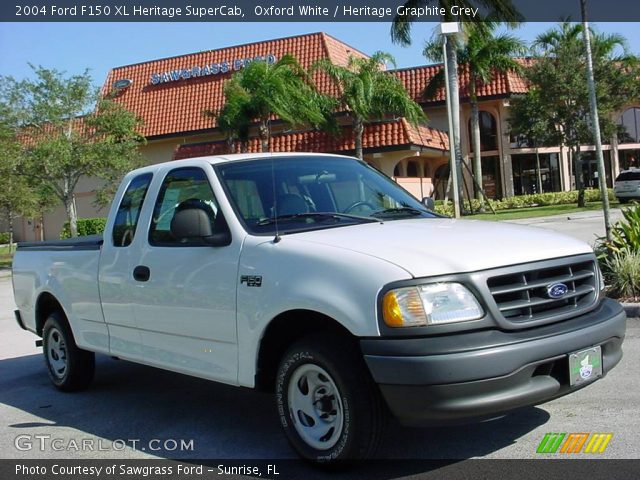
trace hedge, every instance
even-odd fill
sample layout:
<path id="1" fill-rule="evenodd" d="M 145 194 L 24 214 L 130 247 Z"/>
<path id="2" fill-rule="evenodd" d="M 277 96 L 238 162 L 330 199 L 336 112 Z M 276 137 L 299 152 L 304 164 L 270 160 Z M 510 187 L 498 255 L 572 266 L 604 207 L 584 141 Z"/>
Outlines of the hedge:
<path id="1" fill-rule="evenodd" d="M 0 232 L 0 244 L 8 244 L 10 241 L 10 233 L 8 232 Z"/>
<path id="2" fill-rule="evenodd" d="M 523 195 L 506 198 L 502 200 L 489 200 L 490 205 L 497 211 L 540 206 L 570 204 L 577 203 L 578 191 L 555 192 Z M 453 216 L 453 204 L 450 202 L 445 206 L 442 201 L 437 201 L 435 211 L 442 214 Z M 600 191 L 596 189 L 585 190 L 585 201 L 590 202 L 600 201 Z M 476 211 L 480 208 L 480 203 L 475 198 L 472 202 L 473 210 Z M 610 188 L 608 191 L 610 201 L 616 200 Z M 486 208 L 486 211 L 490 212 L 490 208 Z M 464 201 L 467 206 L 469 201 Z"/>
<path id="3" fill-rule="evenodd" d="M 106 225 L 106 218 L 81 218 L 77 220 L 78 236 L 87 236 L 91 235 L 102 234 Z M 69 221 L 64 223 L 60 236 L 61 239 L 71 238 L 69 226 Z"/>

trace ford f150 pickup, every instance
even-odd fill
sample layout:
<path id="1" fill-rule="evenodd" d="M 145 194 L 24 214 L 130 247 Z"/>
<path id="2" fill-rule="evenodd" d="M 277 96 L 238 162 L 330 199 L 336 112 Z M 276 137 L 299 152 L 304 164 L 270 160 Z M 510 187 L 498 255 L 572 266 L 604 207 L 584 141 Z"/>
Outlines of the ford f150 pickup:
<path id="1" fill-rule="evenodd" d="M 12 266 L 18 325 L 40 336 L 49 377 L 57 388 L 68 391 L 86 388 L 94 376 L 95 352 L 233 385 L 274 391 L 280 421 L 290 443 L 303 458 L 324 462 L 372 456 L 382 436 L 386 415 L 391 414 L 405 424 L 432 425 L 494 418 L 516 408 L 542 403 L 572 392 L 606 375 L 620 360 L 627 319 L 619 303 L 604 297 L 604 285 L 592 248 L 578 240 L 548 231 L 501 223 L 449 219 L 434 213 L 386 176 L 362 162 L 349 157 L 312 154 L 254 154 L 199 158 L 150 166 L 128 173 L 117 191 L 103 236 L 20 244 Z"/>

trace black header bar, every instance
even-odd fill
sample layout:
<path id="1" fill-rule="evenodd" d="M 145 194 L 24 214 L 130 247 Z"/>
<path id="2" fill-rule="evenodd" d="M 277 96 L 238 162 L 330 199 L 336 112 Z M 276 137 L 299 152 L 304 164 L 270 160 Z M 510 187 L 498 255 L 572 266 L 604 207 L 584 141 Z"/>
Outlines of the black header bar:
<path id="1" fill-rule="evenodd" d="M 0 3 L 0 22 L 287 22 L 391 22 L 397 15 L 410 16 L 413 22 L 439 22 L 446 18 L 450 21 L 480 21 L 486 12 L 482 10 L 483 1 L 467 0 L 463 3 L 480 7 L 462 8 L 458 6 L 440 7 L 438 1 L 410 2 L 425 5 L 409 11 L 406 6 L 407 0 L 277 0 L 222 0 L 214 2 L 207 0 L 109 0 L 88 2 L 83 0 L 9 0 Z M 573 21 L 580 21 L 580 0 L 512 0 L 523 22 L 555 22 L 567 18 Z M 587 0 L 589 20 L 601 22 L 627 22 L 640 21 L 640 2 L 636 0 Z M 456 1 L 442 3 L 451 5 Z"/>

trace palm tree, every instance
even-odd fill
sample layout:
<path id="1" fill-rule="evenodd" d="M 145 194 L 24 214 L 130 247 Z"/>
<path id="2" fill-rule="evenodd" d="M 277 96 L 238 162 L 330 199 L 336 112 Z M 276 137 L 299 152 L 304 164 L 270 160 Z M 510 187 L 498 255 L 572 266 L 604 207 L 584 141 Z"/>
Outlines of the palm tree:
<path id="1" fill-rule="evenodd" d="M 395 65 L 393 57 L 389 54 L 382 52 L 377 52 L 368 58 L 350 56 L 346 66 L 336 65 L 326 59 L 322 59 L 315 63 L 313 69 L 318 69 L 323 71 L 337 83 L 340 92 L 338 101 L 347 108 L 347 113 L 351 119 L 354 131 L 356 156 L 362 160 L 363 154 L 362 140 L 365 124 L 392 115 L 404 117 L 414 126 L 426 118 L 420 106 L 412 100 L 399 79 L 381 68 L 386 61 Z"/>
<path id="2" fill-rule="evenodd" d="M 233 76 L 225 90 L 226 104 L 217 115 L 219 125 L 229 138 L 247 139 L 250 123 L 255 119 L 258 123 L 258 130 L 263 152 L 269 152 L 270 122 L 274 115 L 293 126 L 307 124 L 313 127 L 327 126 L 332 121 L 327 115 L 329 99 L 315 91 L 306 73 L 291 55 L 285 55 L 279 61 L 272 65 L 265 61 L 254 61 Z"/>
<path id="3" fill-rule="evenodd" d="M 473 173 L 480 186 L 482 181 L 481 146 L 481 140 L 479 119 L 480 115 L 478 99 L 478 90 L 484 85 L 490 83 L 496 73 L 505 73 L 509 71 L 521 71 L 521 64 L 513 57 L 525 54 L 527 50 L 526 43 L 515 37 L 507 34 L 493 35 L 499 24 L 495 22 L 485 22 L 481 25 L 472 23 L 465 24 L 465 42 L 457 42 L 457 54 L 458 62 L 468 68 L 469 76 L 469 83 L 468 88 L 471 107 L 471 122 L 473 159 Z M 425 56 L 434 61 L 442 61 L 442 51 L 440 39 L 434 39 L 426 44 L 424 51 Z M 425 97 L 432 98 L 444 82 L 444 69 L 440 71 L 425 88 Z M 483 204 L 483 196 L 480 189 L 476 189 L 476 198 Z"/>
<path id="4" fill-rule="evenodd" d="M 552 116 L 560 128 L 562 141 L 571 151 L 578 195 L 578 206 L 585 206 L 585 187 L 583 179 L 580 145 L 594 141 L 590 124 L 590 109 L 586 76 L 586 63 L 584 57 L 583 26 L 565 21 L 557 26 L 539 35 L 532 46 L 538 59 L 526 73 L 533 89 L 541 88 L 547 106 L 546 110 L 551 110 Z M 632 89 L 628 87 L 626 77 L 637 72 L 637 58 L 628 54 L 626 40 L 619 34 L 606 34 L 592 31 L 590 34 L 595 77 L 598 81 L 597 90 L 598 102 L 602 107 L 603 112 L 614 112 L 622 106 L 630 91 L 637 92 L 637 75 L 631 83 Z M 604 114 L 600 119 L 604 131 L 611 130 L 611 123 Z"/>
<path id="5" fill-rule="evenodd" d="M 235 153 L 236 147 L 236 141 L 240 140 L 240 152 L 245 153 L 248 149 L 249 132 L 252 121 L 250 109 L 250 96 L 240 85 L 237 77 L 233 77 L 224 85 L 225 104 L 219 112 L 215 113 L 208 112 L 206 114 L 217 117 L 217 125 L 226 138 L 229 153 Z"/>
<path id="6" fill-rule="evenodd" d="M 461 21 L 476 21 L 486 19 L 481 17 L 475 18 L 465 15 L 454 17 L 450 14 L 451 0 L 408 0 L 404 5 L 403 14 L 394 16 L 391 28 L 392 42 L 404 45 L 411 45 L 411 27 L 413 22 L 419 20 L 416 13 L 420 7 L 433 6 L 443 7 L 448 13 L 443 18 L 444 22 Z M 513 5 L 511 0 L 456 0 L 455 5 L 462 7 L 479 8 L 483 11 L 490 11 L 493 21 L 501 21 L 514 23 L 520 20 L 521 16 Z M 452 132 L 449 132 L 451 148 L 455 148 L 456 168 L 460 177 L 462 154 L 460 148 L 460 133 L 459 98 L 455 94 L 451 99 Z M 452 91 L 458 91 L 457 65 L 457 52 L 454 43 L 449 40 L 446 44 L 446 60 L 448 67 L 448 81 Z M 464 198 L 460 194 L 460 199 Z"/>

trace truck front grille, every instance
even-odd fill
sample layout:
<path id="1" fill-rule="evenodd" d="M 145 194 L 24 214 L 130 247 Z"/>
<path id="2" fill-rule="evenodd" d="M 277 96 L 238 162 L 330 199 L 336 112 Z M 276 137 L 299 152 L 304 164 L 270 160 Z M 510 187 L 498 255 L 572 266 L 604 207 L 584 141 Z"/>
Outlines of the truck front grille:
<path id="1" fill-rule="evenodd" d="M 539 269 L 531 269 L 488 278 L 486 282 L 502 316 L 509 321 L 519 323 L 545 319 L 573 313 L 577 314 L 593 305 L 597 299 L 598 291 L 597 269 L 594 260 L 588 260 L 572 263 L 561 264 Z M 548 291 L 548 287 L 555 284 L 564 284 L 567 288 L 567 292 L 559 298 L 552 298 Z"/>

